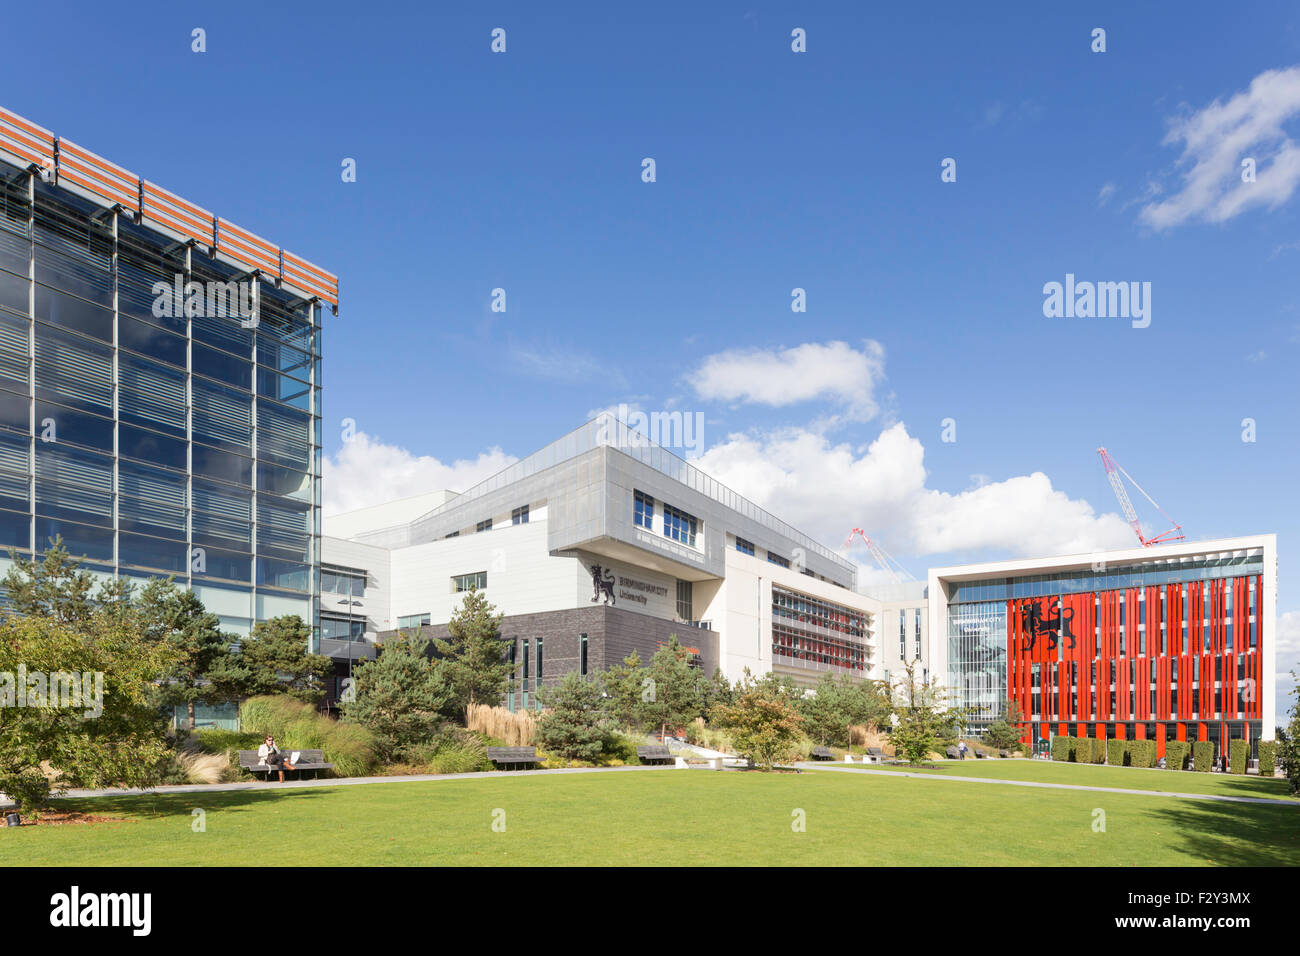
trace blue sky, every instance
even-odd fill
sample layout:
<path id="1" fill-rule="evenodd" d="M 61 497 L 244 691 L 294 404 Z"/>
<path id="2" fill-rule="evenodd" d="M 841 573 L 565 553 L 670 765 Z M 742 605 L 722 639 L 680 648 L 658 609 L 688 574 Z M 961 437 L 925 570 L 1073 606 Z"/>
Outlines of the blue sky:
<path id="1" fill-rule="evenodd" d="M 35 78 L 7 90 L 3 105 L 340 274 L 342 313 L 326 325 L 325 404 L 332 507 L 471 481 L 615 405 L 704 415 L 704 464 L 739 490 L 834 545 L 852 525 L 868 528 L 915 574 L 940 563 L 1131 543 L 1094 450 L 1103 443 L 1193 538 L 1277 531 L 1285 671 L 1300 646 L 1300 599 L 1296 595 L 1297 357 L 1300 353 L 1300 157 L 1300 9 L 1293 4 L 1088 5 L 1088 9 L 1013 12 L 953 3 L 895 12 L 859 4 L 659 4 L 615 10 L 603 5 L 325 3 L 63 5 L 46 43 L 10 44 L 11 75 Z M 1042 286 L 1070 272 L 1081 280 L 1151 282 L 1151 326 L 1137 330 L 1125 319 L 1045 318 Z M 1258 158 L 1256 190 L 1239 181 L 1243 156 Z M 344 447 L 341 419 L 354 419 L 363 439 Z M 957 182 L 939 181 L 943 158 L 957 160 Z M 506 289 L 506 313 L 490 311 L 491 289 Z M 793 28 L 807 30 L 807 53 L 791 52 Z M 489 51 L 494 27 L 506 29 L 506 53 Z M 807 312 L 790 311 L 794 287 L 806 289 Z M 342 159 L 356 159 L 357 182 L 341 181 Z M 191 52 L 193 28 L 206 30 L 207 52 Z M 641 181 L 642 158 L 656 160 L 656 182 Z M 1106 52 L 1090 51 L 1095 27 L 1106 29 Z M 1242 442 L 1242 419 L 1254 419 L 1258 440 Z M 956 442 L 941 441 L 943 419 L 955 419 Z"/>

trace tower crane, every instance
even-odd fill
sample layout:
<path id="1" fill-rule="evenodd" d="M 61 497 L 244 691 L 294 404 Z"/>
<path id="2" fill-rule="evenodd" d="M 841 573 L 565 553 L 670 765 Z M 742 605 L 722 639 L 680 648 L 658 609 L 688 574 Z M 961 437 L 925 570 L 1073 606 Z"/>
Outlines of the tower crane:
<path id="1" fill-rule="evenodd" d="M 894 583 L 899 584 L 909 581 L 915 581 L 915 578 L 878 544 L 867 536 L 861 528 L 852 528 L 847 537 L 844 546 L 846 551 L 851 548 L 855 536 L 860 537 L 867 546 L 878 566 L 887 573 Z"/>
<path id="2" fill-rule="evenodd" d="M 1104 446 L 1097 449 L 1111 485 L 1127 520 L 1143 547 L 1184 540 L 1181 526 L 1170 517 L 1110 455 Z M 1129 481 L 1170 523 L 1170 528 L 1152 537 L 1148 537 L 1143 534 L 1142 527 L 1132 503 L 1121 479 L 1121 475 Z"/>

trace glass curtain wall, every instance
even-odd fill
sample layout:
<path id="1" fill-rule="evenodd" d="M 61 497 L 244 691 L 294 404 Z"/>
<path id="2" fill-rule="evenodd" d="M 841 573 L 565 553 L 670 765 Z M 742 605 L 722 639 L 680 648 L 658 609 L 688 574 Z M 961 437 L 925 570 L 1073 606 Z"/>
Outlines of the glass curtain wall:
<path id="1" fill-rule="evenodd" d="M 320 397 L 320 307 L 134 222 L 129 215 L 101 208 L 26 172 L 0 162 L 0 547 L 43 551 L 56 536 L 93 571 L 141 579 L 169 574 L 193 588 L 229 630 L 246 633 L 255 620 L 296 613 L 315 626 L 319 615 Z M 215 309 L 209 295 L 193 310 L 160 292 L 193 283 L 245 289 L 252 314 Z"/>

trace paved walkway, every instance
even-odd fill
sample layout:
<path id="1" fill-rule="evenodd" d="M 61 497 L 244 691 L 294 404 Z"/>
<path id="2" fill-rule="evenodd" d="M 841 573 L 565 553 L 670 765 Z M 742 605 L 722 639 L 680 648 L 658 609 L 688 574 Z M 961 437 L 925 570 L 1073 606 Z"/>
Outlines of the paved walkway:
<path id="1" fill-rule="evenodd" d="M 454 774 L 404 775 L 308 780 L 292 780 L 284 782 L 251 781 L 208 785 L 165 785 L 150 789 L 129 788 L 93 790 L 89 789 L 71 789 L 58 795 L 56 799 L 112 797 L 267 790 L 278 790 L 375 784 L 458 780 L 565 774 L 637 772 L 678 769 L 670 765 L 635 765 L 618 767 L 568 768 L 514 771 L 475 772 Z M 0 808 L 14 805 L 0 802 Z"/>
<path id="2" fill-rule="evenodd" d="M 919 773 L 893 770 L 871 769 L 861 766 L 846 766 L 829 763 L 804 762 L 795 764 L 799 769 L 822 770 L 918 779 L 956 781 L 1050 789 L 1055 789 L 1216 801 L 1300 807 L 1300 803 L 1295 800 L 1176 792 L 1070 784 Z"/>

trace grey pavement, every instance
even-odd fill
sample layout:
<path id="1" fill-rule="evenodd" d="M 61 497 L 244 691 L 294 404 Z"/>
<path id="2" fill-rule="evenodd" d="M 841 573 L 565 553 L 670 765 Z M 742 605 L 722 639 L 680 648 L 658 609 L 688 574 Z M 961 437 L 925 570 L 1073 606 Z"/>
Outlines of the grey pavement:
<path id="1" fill-rule="evenodd" d="M 969 782 L 1037 788 L 1124 794 L 1226 802 L 1277 805 L 1300 807 L 1300 801 L 1284 799 L 1232 796 L 1082 785 L 932 774 L 839 765 L 807 762 L 794 764 L 800 769 L 817 770 L 918 779 Z"/>

